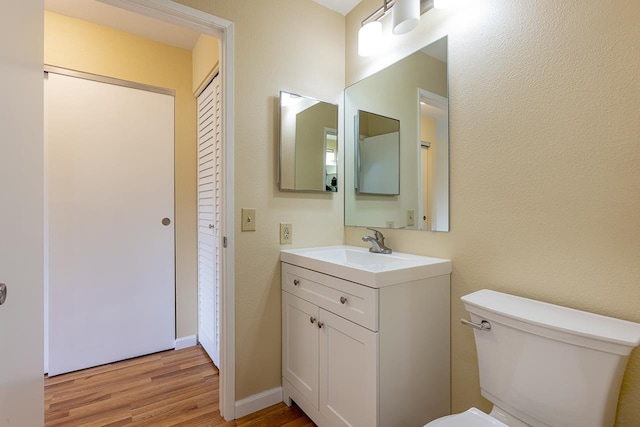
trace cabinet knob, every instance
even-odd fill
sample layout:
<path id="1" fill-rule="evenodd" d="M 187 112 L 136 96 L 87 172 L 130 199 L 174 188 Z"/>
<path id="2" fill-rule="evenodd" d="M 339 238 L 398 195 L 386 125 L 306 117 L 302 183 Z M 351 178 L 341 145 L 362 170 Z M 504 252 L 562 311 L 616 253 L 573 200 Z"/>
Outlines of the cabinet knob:
<path id="1" fill-rule="evenodd" d="M 294 283 L 293 281 L 294 286 L 298 286 L 300 285 L 300 281 L 298 279 L 294 279 Z"/>
<path id="2" fill-rule="evenodd" d="M 0 305 L 4 304 L 7 296 L 7 288 L 6 284 L 2 283 L 0 283 Z"/>
<path id="3" fill-rule="evenodd" d="M 322 322 L 318 322 L 317 324 L 318 328 L 322 328 L 324 325 L 324 323 Z"/>
<path id="4" fill-rule="evenodd" d="M 316 318 L 312 317 L 310 317 L 310 323 L 312 323 L 312 324 L 316 322 Z"/>
<path id="5" fill-rule="evenodd" d="M 343 296 L 341 297 L 340 298 L 341 305 L 342 303 L 343 305 L 347 303 L 347 298 Z"/>

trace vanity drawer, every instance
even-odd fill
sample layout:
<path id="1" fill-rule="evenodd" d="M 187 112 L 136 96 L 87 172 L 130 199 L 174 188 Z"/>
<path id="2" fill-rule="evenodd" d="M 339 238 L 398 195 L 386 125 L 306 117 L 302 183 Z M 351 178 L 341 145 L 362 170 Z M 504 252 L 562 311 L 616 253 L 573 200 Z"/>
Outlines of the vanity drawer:
<path id="1" fill-rule="evenodd" d="M 373 331 L 378 331 L 378 290 L 376 289 L 296 266 L 282 262 L 282 290 L 304 299 L 326 310 L 352 321 Z"/>

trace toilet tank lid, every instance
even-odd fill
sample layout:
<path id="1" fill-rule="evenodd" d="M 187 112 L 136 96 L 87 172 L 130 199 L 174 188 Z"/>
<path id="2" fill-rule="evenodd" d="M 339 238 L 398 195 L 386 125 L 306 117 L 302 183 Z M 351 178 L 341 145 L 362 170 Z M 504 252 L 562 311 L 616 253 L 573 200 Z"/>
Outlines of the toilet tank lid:
<path id="1" fill-rule="evenodd" d="M 525 298 L 486 289 L 483 289 L 461 297 L 463 303 L 510 318 L 519 320 L 546 328 L 631 347 L 637 347 L 640 343 L 640 324 L 628 321 Z"/>

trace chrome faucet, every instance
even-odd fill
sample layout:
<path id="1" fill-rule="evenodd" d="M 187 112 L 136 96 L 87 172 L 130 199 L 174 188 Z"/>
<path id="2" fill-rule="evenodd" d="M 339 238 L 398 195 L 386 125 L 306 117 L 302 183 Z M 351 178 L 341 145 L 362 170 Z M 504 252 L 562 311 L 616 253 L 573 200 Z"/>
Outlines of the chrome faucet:
<path id="1" fill-rule="evenodd" d="M 391 249 L 385 246 L 384 241 L 384 235 L 379 230 L 367 227 L 367 229 L 374 232 L 374 236 L 366 236 L 362 238 L 362 240 L 371 244 L 369 251 L 373 253 L 389 254 L 393 253 Z"/>

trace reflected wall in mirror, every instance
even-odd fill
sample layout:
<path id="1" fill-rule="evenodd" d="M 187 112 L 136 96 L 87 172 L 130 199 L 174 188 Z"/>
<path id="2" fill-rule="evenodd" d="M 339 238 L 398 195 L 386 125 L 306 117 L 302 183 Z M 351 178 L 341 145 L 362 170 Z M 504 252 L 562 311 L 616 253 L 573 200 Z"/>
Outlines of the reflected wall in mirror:
<path id="1" fill-rule="evenodd" d="M 399 120 L 365 111 L 359 110 L 357 114 L 357 141 L 356 162 L 356 191 L 361 194 L 396 195 L 400 194 L 400 124 Z"/>
<path id="2" fill-rule="evenodd" d="M 286 92 L 280 92 L 279 188 L 283 191 L 306 191 L 333 192 L 337 191 L 337 162 L 338 142 L 337 138 L 338 118 L 338 105 Z"/>
<path id="3" fill-rule="evenodd" d="M 447 54 L 447 41 L 446 37 L 345 89 L 345 193 L 345 225 L 439 231 L 449 231 L 449 152 Z M 366 194 L 358 189 L 357 159 L 359 146 L 356 116 L 359 111 L 372 111 L 379 115 L 398 119 L 400 124 L 399 177 L 399 192 L 395 195 Z M 384 158 L 370 160 L 384 162 Z"/>

